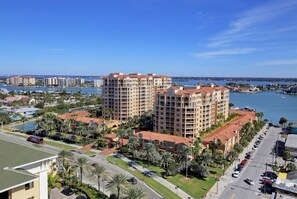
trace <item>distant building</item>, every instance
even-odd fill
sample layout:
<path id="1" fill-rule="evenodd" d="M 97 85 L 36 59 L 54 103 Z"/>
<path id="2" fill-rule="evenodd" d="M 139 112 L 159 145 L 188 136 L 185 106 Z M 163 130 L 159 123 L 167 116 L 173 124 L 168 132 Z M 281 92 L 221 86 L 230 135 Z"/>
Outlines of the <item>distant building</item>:
<path id="1" fill-rule="evenodd" d="M 116 120 L 125 121 L 130 117 L 139 116 L 148 111 L 153 111 L 155 96 L 156 92 L 160 89 L 164 89 L 168 88 L 171 84 L 171 78 L 167 76 L 157 75 L 153 74 L 143 75 L 139 73 L 134 73 L 126 75 L 119 73 L 111 73 L 110 75 L 103 77 L 104 81 L 102 93 L 103 99 L 103 115 L 105 118 L 109 117 Z"/>
<path id="2" fill-rule="evenodd" d="M 0 160 L 0 198 L 3 199 L 46 199 L 48 198 L 48 173 L 50 170 L 50 164 L 58 157 L 52 154 L 41 151 L 40 150 L 28 147 L 11 142 L 5 141 L 0 138 Z"/>
<path id="3" fill-rule="evenodd" d="M 213 86 L 209 87 L 202 87 L 198 86 L 192 87 L 187 87 L 173 86 L 168 89 L 158 91 L 156 97 L 154 113 L 154 129 L 158 132 L 180 133 L 181 137 L 195 137 L 199 136 L 199 132 L 203 131 L 220 121 L 225 120 L 229 114 L 229 88 Z"/>
<path id="4" fill-rule="evenodd" d="M 286 93 L 291 94 L 297 94 L 297 86 L 293 86 L 293 87 L 288 88 L 290 89 L 285 90 Z"/>
<path id="5" fill-rule="evenodd" d="M 28 76 L 12 76 L 7 79 L 7 84 L 15 86 L 34 86 L 36 82 L 36 79 L 34 77 Z"/>
<path id="6" fill-rule="evenodd" d="M 44 86 L 53 86 L 64 87 L 68 87 L 83 86 L 85 81 L 84 79 L 80 78 L 73 78 L 55 77 L 46 77 L 48 78 L 44 78 L 43 83 L 44 81 Z"/>
<path id="7" fill-rule="evenodd" d="M 103 79 L 95 79 L 94 81 L 94 85 L 93 83 L 94 87 L 100 88 L 98 87 L 102 87 L 104 82 Z"/>
<path id="8" fill-rule="evenodd" d="M 290 133 L 287 137 L 285 144 L 285 151 L 287 151 L 291 153 L 291 156 L 296 157 L 297 157 L 297 135 L 291 134 Z"/>

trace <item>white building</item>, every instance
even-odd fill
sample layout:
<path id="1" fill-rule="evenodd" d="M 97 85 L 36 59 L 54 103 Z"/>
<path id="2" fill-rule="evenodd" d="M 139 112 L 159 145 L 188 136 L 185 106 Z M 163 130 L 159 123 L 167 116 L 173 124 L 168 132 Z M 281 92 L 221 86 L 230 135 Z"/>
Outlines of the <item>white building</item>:
<path id="1" fill-rule="evenodd" d="M 95 79 L 94 82 L 94 87 L 97 87 L 98 88 L 103 86 L 103 81 L 104 83 L 103 79 Z"/>

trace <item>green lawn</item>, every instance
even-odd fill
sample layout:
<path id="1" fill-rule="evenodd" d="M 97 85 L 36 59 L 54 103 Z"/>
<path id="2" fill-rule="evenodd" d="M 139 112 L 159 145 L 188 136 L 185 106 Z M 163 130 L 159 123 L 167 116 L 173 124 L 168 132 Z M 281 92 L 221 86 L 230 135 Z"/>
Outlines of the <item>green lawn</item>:
<path id="1" fill-rule="evenodd" d="M 92 155 L 95 155 L 97 153 L 93 151 L 87 151 L 83 153 L 86 155 L 90 155 L 88 156 Z"/>
<path id="2" fill-rule="evenodd" d="M 178 175 L 170 177 L 167 177 L 167 180 L 173 184 L 178 185 L 180 188 L 181 189 L 196 199 L 203 198 L 208 191 L 215 183 L 216 182 L 215 177 L 211 176 L 205 179 L 199 179 L 195 177 L 191 176 L 190 176 L 187 178 L 185 178 L 185 176 L 181 174 L 178 174 Z"/>
<path id="3" fill-rule="evenodd" d="M 175 176 L 171 176 L 166 178 L 168 181 L 175 185 L 177 185 L 184 191 L 190 195 L 194 198 L 203 198 L 205 195 L 209 190 L 216 182 L 216 176 L 218 177 L 222 175 L 223 174 L 223 170 L 219 168 L 211 167 L 207 168 L 209 169 L 210 174 L 208 178 L 204 179 L 200 179 L 193 176 L 190 176 L 187 180 L 183 174 L 179 174 Z M 158 166 L 150 165 L 149 168 L 146 162 L 147 161 L 138 160 L 134 160 L 134 161 L 148 169 L 152 171 L 158 175 L 162 177 L 162 173 L 164 172 L 164 169 Z"/>
<path id="4" fill-rule="evenodd" d="M 44 143 L 52 146 L 66 150 L 74 150 L 78 148 L 74 147 L 64 144 L 51 141 L 45 140 Z"/>
<path id="5" fill-rule="evenodd" d="M 138 171 L 136 170 L 132 171 L 127 163 L 120 159 L 112 156 L 108 156 L 107 159 L 109 162 L 118 166 L 132 174 L 143 181 L 144 182 L 150 187 L 153 189 L 163 197 L 167 199 L 180 199 L 180 197 L 178 196 L 173 192 L 161 184 L 149 177 L 146 177 Z"/>

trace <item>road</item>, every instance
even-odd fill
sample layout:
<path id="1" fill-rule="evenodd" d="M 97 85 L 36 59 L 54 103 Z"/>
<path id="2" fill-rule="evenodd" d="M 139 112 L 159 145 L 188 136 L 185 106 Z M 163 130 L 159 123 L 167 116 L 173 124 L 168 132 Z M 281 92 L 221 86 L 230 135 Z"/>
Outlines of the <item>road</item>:
<path id="1" fill-rule="evenodd" d="M 271 164 L 273 163 L 274 159 L 273 160 L 272 150 L 278 137 L 278 133 L 280 133 L 282 129 L 278 128 L 271 127 L 265 138 L 262 142 L 258 149 L 247 164 L 243 169 L 239 178 L 233 178 L 218 198 L 221 199 L 248 199 L 267 198 L 272 195 L 266 195 L 262 193 L 259 188 L 261 187 L 260 180 L 262 174 L 267 170 L 271 170 L 271 167 L 268 165 L 266 169 L 266 163 Z M 243 180 L 249 178 L 256 182 L 254 186 L 249 185 Z"/>
<path id="2" fill-rule="evenodd" d="M 43 151 L 48 152 L 55 154 L 58 154 L 61 149 L 56 147 L 51 146 L 44 144 L 40 145 L 36 144 L 26 141 L 26 139 L 12 134 L 5 131 L 0 133 L 0 139 L 2 139 L 10 141 L 19 144 L 31 147 L 36 148 Z M 77 158 L 80 156 L 84 156 L 88 158 L 90 163 L 97 163 L 103 165 L 107 170 L 110 175 L 117 174 L 115 173 L 120 173 L 124 174 L 129 177 L 134 177 L 130 173 L 112 164 L 108 163 L 104 156 L 101 156 L 97 155 L 94 157 L 90 157 L 82 154 L 76 153 L 74 153 L 75 158 Z M 132 185 L 141 188 L 146 194 L 146 198 L 149 199 L 156 199 L 163 198 L 139 179 L 137 185 Z M 93 185 L 97 188 L 97 183 L 93 180 L 87 179 L 85 174 L 84 176 L 85 182 L 87 182 Z M 101 188 L 104 186 L 102 185 L 107 183 L 108 182 L 104 182 L 101 184 Z"/>

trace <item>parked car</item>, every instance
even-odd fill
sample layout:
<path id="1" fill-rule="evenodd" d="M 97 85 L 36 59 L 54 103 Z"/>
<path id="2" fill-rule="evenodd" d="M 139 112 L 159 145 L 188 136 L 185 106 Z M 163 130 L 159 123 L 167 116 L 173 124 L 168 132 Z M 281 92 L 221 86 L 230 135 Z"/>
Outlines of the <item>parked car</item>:
<path id="1" fill-rule="evenodd" d="M 244 180 L 247 184 L 251 185 L 255 185 L 254 181 L 248 178 Z"/>
<path id="2" fill-rule="evenodd" d="M 238 172 L 240 171 L 235 171 L 232 175 L 232 177 L 237 178 L 238 178 L 240 173 Z"/>
<path id="3" fill-rule="evenodd" d="M 80 195 L 75 198 L 77 199 L 89 199 L 87 197 L 83 195 Z"/>
<path id="4" fill-rule="evenodd" d="M 128 183 L 129 182 L 133 185 L 137 184 L 137 179 L 135 177 L 131 177 L 133 178 L 128 179 Z"/>
<path id="5" fill-rule="evenodd" d="M 144 175 L 149 177 L 153 177 L 155 174 L 151 171 L 147 170 L 143 172 Z"/>
<path id="6" fill-rule="evenodd" d="M 242 159 L 241 165 L 245 166 L 248 161 L 248 159 L 244 159 L 243 161 Z"/>
<path id="7" fill-rule="evenodd" d="M 65 188 L 60 192 L 67 196 L 70 196 L 74 194 L 74 191 L 70 188 Z"/>
<path id="8" fill-rule="evenodd" d="M 92 163 L 91 165 L 94 167 L 98 165 L 98 163 Z"/>
<path id="9" fill-rule="evenodd" d="M 250 156 L 249 154 L 245 156 L 246 159 L 250 159 L 251 158 L 251 154 Z"/>
<path id="10" fill-rule="evenodd" d="M 242 167 L 240 166 L 238 166 L 236 170 L 236 171 L 241 172 L 242 171 Z"/>
<path id="11" fill-rule="evenodd" d="M 122 158 L 124 156 L 120 154 L 114 154 L 113 156 L 117 158 Z"/>
<path id="12" fill-rule="evenodd" d="M 138 164 L 134 161 L 130 161 L 127 163 L 131 166 L 136 166 Z"/>
<path id="13" fill-rule="evenodd" d="M 43 138 L 38 136 L 32 135 L 28 137 L 27 140 L 28 141 L 39 144 L 43 144 Z"/>
<path id="14" fill-rule="evenodd" d="M 272 185 L 273 181 L 274 180 L 268 179 L 263 178 L 263 179 L 260 180 L 261 183 L 267 185 Z"/>

